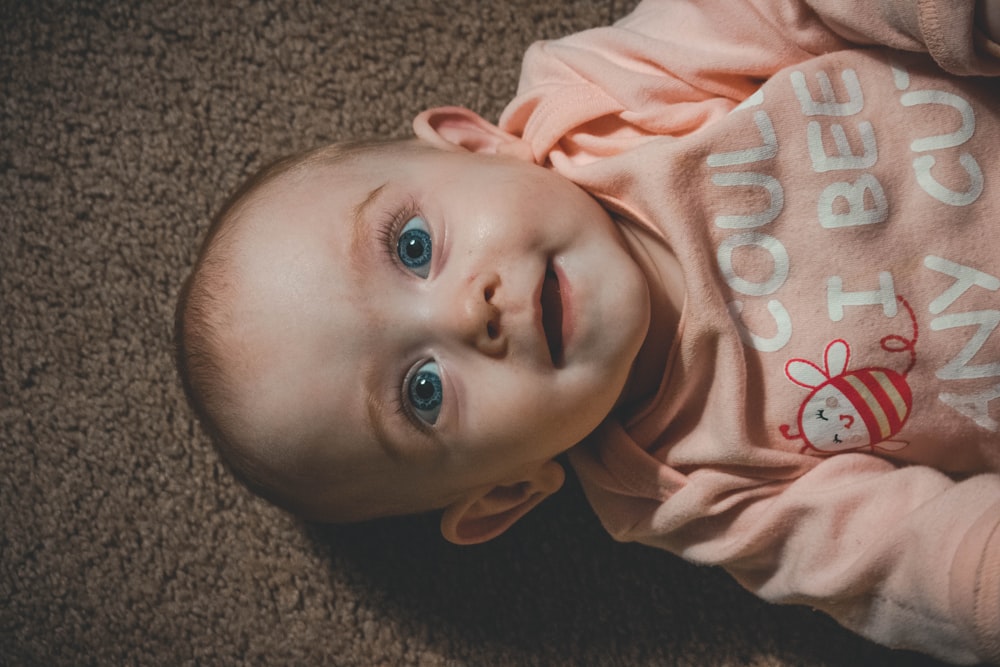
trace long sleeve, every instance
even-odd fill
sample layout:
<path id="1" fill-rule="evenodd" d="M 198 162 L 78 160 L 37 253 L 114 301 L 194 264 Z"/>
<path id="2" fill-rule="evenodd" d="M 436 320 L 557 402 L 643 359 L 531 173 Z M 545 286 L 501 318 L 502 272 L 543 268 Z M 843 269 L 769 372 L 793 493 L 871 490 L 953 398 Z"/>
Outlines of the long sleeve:
<path id="1" fill-rule="evenodd" d="M 681 137 L 697 131 L 729 112 L 779 70 L 825 53 L 861 46 L 881 45 L 905 51 L 928 52 L 945 69 L 957 74 L 1000 75 L 1000 47 L 973 28 L 973 3 L 937 0 L 883 0 L 879 2 L 826 0 L 647 0 L 615 25 L 586 31 L 562 39 L 534 44 L 525 56 L 517 95 L 499 120 L 502 128 L 528 140 L 538 161 L 566 159 L 580 165 L 654 137 Z"/>
<path id="2" fill-rule="evenodd" d="M 823 610 L 854 631 L 885 645 L 922 651 L 957 663 L 1000 662 L 1000 474 L 983 474 L 958 482 L 926 466 L 897 467 L 882 458 L 861 454 L 844 455 L 823 460 L 810 471 L 791 481 L 768 481 L 740 476 L 731 465 L 702 466 L 679 480 L 675 472 L 660 471 L 660 480 L 674 477 L 675 490 L 632 487 L 630 496 L 620 494 L 622 480 L 609 478 L 608 468 L 595 466 L 586 453 L 575 452 L 574 464 L 585 473 L 587 493 L 595 504 L 603 507 L 606 526 L 617 538 L 661 547 L 696 563 L 724 566 L 748 589 L 772 602 L 804 604 Z M 657 493 L 666 498 L 649 512 L 650 496 Z"/>
<path id="3" fill-rule="evenodd" d="M 524 57 L 518 94 L 501 116 L 500 127 L 529 141 L 537 161 L 588 163 L 654 138 L 688 136 L 724 116 L 780 69 L 823 53 L 847 48 L 851 44 L 826 27 L 807 6 L 798 3 L 777 17 L 762 13 L 747 2 L 661 0 L 641 3 L 634 12 L 612 26 L 593 29 L 557 40 L 533 44 Z"/>
<path id="4" fill-rule="evenodd" d="M 902 50 L 928 52 L 943 69 L 956 75 L 1000 75 L 1000 47 L 975 26 L 975 3 L 970 0 L 955 2 L 948 0 L 880 0 L 873 2 L 866 0 L 808 0 L 808 4 L 821 15 L 833 30 L 851 41 L 861 44 L 879 44 Z"/>

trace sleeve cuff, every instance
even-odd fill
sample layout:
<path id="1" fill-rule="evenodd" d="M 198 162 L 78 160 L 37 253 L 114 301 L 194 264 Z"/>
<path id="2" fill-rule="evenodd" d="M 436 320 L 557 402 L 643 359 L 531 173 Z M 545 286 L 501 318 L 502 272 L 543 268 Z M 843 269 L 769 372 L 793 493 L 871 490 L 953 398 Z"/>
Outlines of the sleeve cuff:
<path id="1" fill-rule="evenodd" d="M 950 0 L 918 0 L 918 17 L 920 30 L 929 53 L 941 67 L 952 74 L 961 75 L 1000 75 L 1000 46 L 990 40 L 980 31 L 974 28 L 975 2 L 955 3 Z"/>

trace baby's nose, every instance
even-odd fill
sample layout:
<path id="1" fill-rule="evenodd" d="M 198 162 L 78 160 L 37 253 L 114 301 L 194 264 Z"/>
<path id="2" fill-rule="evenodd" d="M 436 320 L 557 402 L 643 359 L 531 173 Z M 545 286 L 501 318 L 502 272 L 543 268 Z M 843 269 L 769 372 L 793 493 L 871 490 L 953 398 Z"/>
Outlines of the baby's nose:
<path id="1" fill-rule="evenodd" d="M 494 302 L 500 283 L 499 278 L 494 275 L 483 274 L 472 280 L 453 305 L 453 323 L 456 333 L 462 341 L 473 346 L 484 354 L 496 357 L 501 356 L 506 350 L 506 337 L 502 327 L 501 312 Z"/>

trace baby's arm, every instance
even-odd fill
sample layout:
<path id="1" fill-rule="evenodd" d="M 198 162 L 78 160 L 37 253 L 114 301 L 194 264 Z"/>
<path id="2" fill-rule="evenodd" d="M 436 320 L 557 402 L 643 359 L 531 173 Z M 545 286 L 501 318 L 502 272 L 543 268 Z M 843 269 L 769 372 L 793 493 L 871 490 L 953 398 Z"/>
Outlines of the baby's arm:
<path id="1" fill-rule="evenodd" d="M 996 42 L 1000 31 L 1000 0 L 979 0 L 975 2 L 955 2 L 951 0 L 834 0 L 804 0 L 834 32 L 857 44 L 879 44 L 906 51 L 927 51 L 945 71 L 960 75 L 1000 76 L 1000 45 Z M 782 3 L 767 2 L 773 6 Z"/>
<path id="2" fill-rule="evenodd" d="M 922 651 L 959 664 L 1000 660 L 1000 474 L 983 474 L 958 482 L 926 466 L 897 467 L 887 460 L 865 454 L 844 454 L 821 461 L 813 470 L 791 482 L 754 480 L 723 467 L 703 468 L 687 475 L 686 483 L 641 524 L 628 527 L 618 538 L 633 539 L 669 550 L 695 562 L 725 567 L 749 589 L 769 601 L 809 605 L 825 611 L 847 627 L 884 645 Z"/>
<path id="3" fill-rule="evenodd" d="M 1000 76 L 1000 44 L 990 40 L 984 31 L 994 32 L 998 0 L 980 0 L 980 4 L 947 0 L 655 0 L 645 0 L 629 15 L 613 25 L 533 45 L 525 56 L 517 95 L 500 119 L 503 130 L 527 140 L 536 159 L 583 164 L 650 138 L 688 135 L 728 113 L 779 70 L 832 51 L 875 45 L 931 54 L 945 69 L 957 73 Z M 573 133 L 572 154 L 562 155 L 561 140 Z M 560 110 L 553 114 L 550 99 L 560 99 Z M 983 29 L 974 29 L 977 6 Z M 567 121 L 578 129 L 567 131 Z"/>

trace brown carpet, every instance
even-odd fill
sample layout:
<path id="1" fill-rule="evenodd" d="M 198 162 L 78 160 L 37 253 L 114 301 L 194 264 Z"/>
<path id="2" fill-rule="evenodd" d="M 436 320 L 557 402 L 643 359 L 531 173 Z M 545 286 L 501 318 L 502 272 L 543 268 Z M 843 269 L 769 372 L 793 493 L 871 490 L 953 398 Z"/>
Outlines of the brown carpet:
<path id="1" fill-rule="evenodd" d="M 493 545 L 462 549 L 442 542 L 431 518 L 396 520 L 343 529 L 303 525 L 251 497 L 227 476 L 184 402 L 174 373 L 169 340 L 174 297 L 212 212 L 250 170 L 272 156 L 337 138 L 407 133 L 409 118 L 428 104 L 463 103 L 494 119 L 514 90 L 520 55 L 529 42 L 608 22 L 630 9 L 631 0 L 401 1 L 234 0 L 229 2 L 0 1 L 0 291 L 0 424 L 0 664 L 9 665 L 618 665 L 934 665 L 930 660 L 873 647 L 808 609 L 770 607 L 747 595 L 719 571 L 694 568 L 654 549 L 614 543 L 603 533 L 574 484 Z"/>

